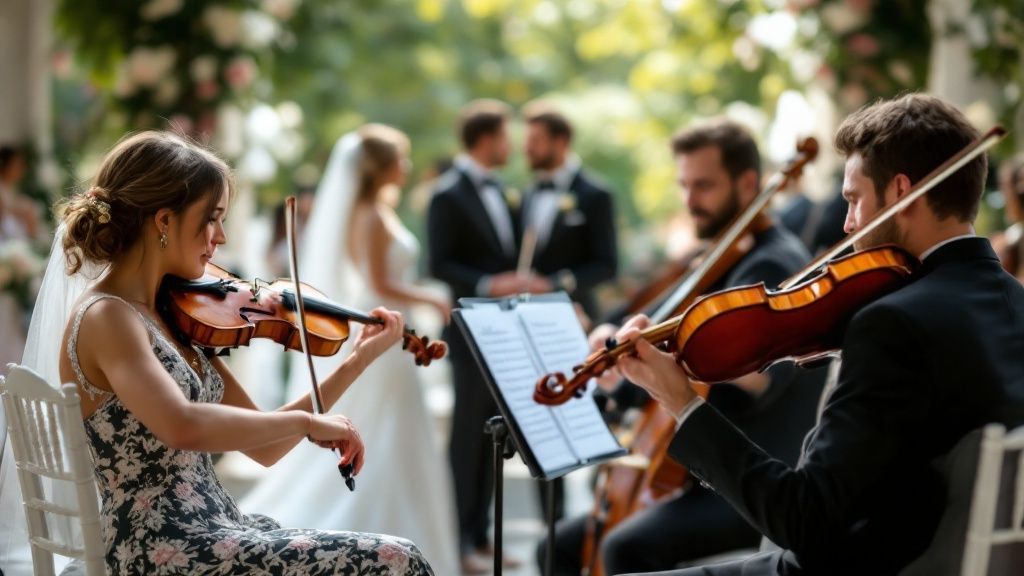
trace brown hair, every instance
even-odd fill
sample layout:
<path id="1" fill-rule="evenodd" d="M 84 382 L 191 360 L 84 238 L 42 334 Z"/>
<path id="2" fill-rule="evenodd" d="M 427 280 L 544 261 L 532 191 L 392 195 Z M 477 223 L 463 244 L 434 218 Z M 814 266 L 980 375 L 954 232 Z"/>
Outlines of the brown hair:
<path id="1" fill-rule="evenodd" d="M 141 236 L 145 219 L 164 208 L 180 213 L 195 202 L 205 200 L 211 214 L 225 189 L 233 196 L 234 186 L 231 170 L 223 160 L 199 145 L 167 132 L 147 131 L 124 138 L 105 156 L 92 187 L 69 198 L 63 206 L 62 221 L 66 228 L 63 244 L 69 274 L 77 273 L 85 261 L 108 263 L 130 248 Z"/>
<path id="2" fill-rule="evenodd" d="M 885 189 L 896 175 L 905 174 L 913 184 L 918 182 L 934 169 L 977 138 L 979 134 L 962 113 L 950 104 L 936 97 L 920 94 L 908 94 L 893 100 L 881 101 L 862 108 L 847 118 L 838 129 L 835 138 L 835 148 L 846 157 L 858 152 L 863 157 L 863 172 L 874 184 L 879 203 L 883 202 Z M 987 172 L 987 157 L 983 153 L 927 193 L 927 204 L 939 219 L 954 217 L 961 222 L 972 222 L 977 214 Z"/>
<path id="3" fill-rule="evenodd" d="M 383 178 L 389 170 L 399 163 L 404 155 L 408 153 L 409 145 L 408 137 L 398 129 L 382 124 L 366 124 L 358 130 L 361 139 L 358 170 L 359 186 L 357 193 L 357 201 L 368 201 L 373 199 L 380 190 Z"/>
<path id="4" fill-rule="evenodd" d="M 760 153 L 752 136 L 744 127 L 728 119 L 716 118 L 679 131 L 673 137 L 671 143 L 672 150 L 675 155 L 688 154 L 709 146 L 716 146 L 721 152 L 722 164 L 730 176 L 734 180 L 748 170 L 754 170 L 760 181 L 761 169 Z"/>
<path id="5" fill-rule="evenodd" d="M 535 102 L 526 106 L 523 112 L 524 118 L 528 124 L 539 124 L 544 126 L 551 137 L 558 138 L 564 138 L 567 142 L 571 141 L 573 132 L 571 124 L 563 114 L 547 103 L 541 102 Z"/>
<path id="6" fill-rule="evenodd" d="M 466 150 L 471 150 L 483 136 L 494 134 L 499 131 L 511 115 L 509 106 L 497 100 L 489 99 L 480 99 L 471 102 L 462 109 L 459 119 L 458 130 L 461 141 Z"/>

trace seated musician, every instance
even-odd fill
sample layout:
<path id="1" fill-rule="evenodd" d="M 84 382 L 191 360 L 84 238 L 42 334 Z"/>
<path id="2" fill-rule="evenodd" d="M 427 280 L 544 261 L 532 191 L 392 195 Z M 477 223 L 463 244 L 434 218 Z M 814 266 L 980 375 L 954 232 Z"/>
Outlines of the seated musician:
<path id="1" fill-rule="evenodd" d="M 858 249 L 892 242 L 923 261 L 912 282 L 858 310 L 846 328 L 841 348 L 843 359 L 838 384 L 829 396 L 816 429 L 809 435 L 799 464 L 794 467 L 729 422 L 716 407 L 695 397 L 675 360 L 642 341 L 637 343 L 638 356 L 619 363 L 622 374 L 648 390 L 680 423 L 669 453 L 720 495 L 782 550 L 761 553 L 745 560 L 671 572 L 676 576 L 790 574 L 895 575 L 927 548 L 944 507 L 944 492 L 930 465 L 969 432 L 993 421 L 1014 428 L 1024 422 L 1024 288 L 1002 269 L 987 239 L 974 237 L 973 226 L 986 175 L 986 158 L 981 155 L 863 239 Z M 852 233 L 883 208 L 909 192 L 913 184 L 979 136 L 960 111 L 935 97 L 914 94 L 866 107 L 845 120 L 834 139 L 837 150 L 847 157 L 843 193 L 849 205 L 845 229 Z M 642 318 L 629 322 L 619 336 L 630 339 L 644 323 Z"/>
<path id="2" fill-rule="evenodd" d="M 719 496 L 692 482 L 680 487 L 679 492 L 636 514 L 604 535 L 601 551 L 606 574 L 674 568 L 678 563 L 740 548 L 757 548 L 761 536 Z M 681 192 L 701 239 L 710 240 L 720 235 L 738 213 L 748 205 L 760 191 L 760 158 L 757 146 L 747 131 L 733 122 L 718 120 L 683 130 L 672 141 Z M 749 435 L 795 463 L 801 439 L 812 425 L 825 370 L 808 371 L 781 365 L 764 374 L 752 374 L 732 384 L 713 387 L 708 400 Z M 755 246 L 711 288 L 718 289 L 763 282 L 772 288 L 805 265 L 811 257 L 797 238 L 780 226 L 772 225 L 754 236 Z M 560 521 L 557 527 L 554 574 L 579 576 L 582 562 L 582 546 L 587 516 Z M 613 396 L 619 403 L 644 404 L 650 397 L 632 385 L 624 382 Z M 598 345 L 617 328 L 606 324 L 592 332 L 591 342 Z M 543 567 L 545 542 L 538 549 L 538 560 Z M 640 399 L 630 389 L 641 392 Z"/>

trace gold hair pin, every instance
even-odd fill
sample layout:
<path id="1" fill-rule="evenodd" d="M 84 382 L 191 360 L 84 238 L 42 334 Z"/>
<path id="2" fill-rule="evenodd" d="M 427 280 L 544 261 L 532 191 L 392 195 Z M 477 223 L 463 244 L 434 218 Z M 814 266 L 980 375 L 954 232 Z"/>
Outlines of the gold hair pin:
<path id="1" fill-rule="evenodd" d="M 98 197 L 99 193 L 105 192 L 105 189 L 94 185 L 86 194 L 90 198 L 90 203 L 94 206 L 98 213 L 97 220 L 100 224 L 107 224 L 110 220 L 110 204 Z"/>

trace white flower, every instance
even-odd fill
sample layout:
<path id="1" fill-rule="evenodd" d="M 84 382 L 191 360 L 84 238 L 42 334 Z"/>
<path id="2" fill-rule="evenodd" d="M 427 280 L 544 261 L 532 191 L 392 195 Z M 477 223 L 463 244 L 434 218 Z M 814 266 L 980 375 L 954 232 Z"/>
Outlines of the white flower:
<path id="1" fill-rule="evenodd" d="M 217 72 L 218 62 L 214 56 L 206 55 L 194 58 L 190 64 L 190 71 L 192 79 L 198 83 L 210 81 L 215 79 Z"/>
<path id="2" fill-rule="evenodd" d="M 269 16 L 261 12 L 249 10 L 244 12 L 242 16 L 242 45 L 247 48 L 252 49 L 259 49 L 267 46 L 272 42 L 279 32 L 279 28 L 277 22 Z"/>
<path id="3" fill-rule="evenodd" d="M 143 19 L 149 21 L 156 21 L 179 12 L 184 3 L 184 0 L 150 0 L 140 9 L 140 13 Z"/>
<path id="4" fill-rule="evenodd" d="M 238 44 L 242 34 L 242 14 L 237 10 L 214 5 L 209 7 L 204 11 L 202 21 L 210 32 L 216 45 L 222 48 L 229 48 Z"/>
<path id="5" fill-rule="evenodd" d="M 0 269 L 5 270 L 5 280 L 0 282 L 0 286 L 4 285 L 11 280 L 25 282 L 43 272 L 44 264 L 40 258 L 33 252 L 30 244 L 24 240 L 10 240 L 0 243 Z"/>
<path id="6" fill-rule="evenodd" d="M 831 3 L 821 9 L 821 19 L 834 35 L 840 36 L 856 29 L 862 26 L 866 23 L 869 13 L 855 10 L 845 3 Z"/>
<path id="7" fill-rule="evenodd" d="M 135 83 L 130 76 L 129 69 L 129 63 L 126 61 L 119 66 L 117 70 L 114 91 L 115 95 L 121 98 L 126 98 L 134 95 L 137 90 Z"/>
<path id="8" fill-rule="evenodd" d="M 188 568 L 192 555 L 186 551 L 186 541 L 175 539 L 171 540 L 163 539 L 157 539 L 146 553 L 149 559 L 157 568 L 159 574 L 168 574 L 182 572 L 176 569 Z"/>
<path id="9" fill-rule="evenodd" d="M 213 545 L 212 550 L 216 557 L 221 560 L 227 560 L 235 556 L 240 548 L 238 539 L 230 537 L 218 541 Z"/>
<path id="10" fill-rule="evenodd" d="M 261 9 L 280 20 L 287 20 L 292 17 L 299 3 L 299 0 L 262 0 L 261 5 Z"/>
<path id="11" fill-rule="evenodd" d="M 128 59 L 128 69 L 131 81 L 138 86 L 147 87 L 153 87 L 170 73 L 175 63 L 177 57 L 173 48 L 167 45 L 156 47 L 139 47 L 133 50 Z"/>
<path id="12" fill-rule="evenodd" d="M 249 86 L 255 79 L 257 72 L 257 68 L 254 61 L 251 57 L 243 55 L 235 57 L 229 61 L 224 71 L 225 79 L 230 86 L 237 89 Z"/>
<path id="13" fill-rule="evenodd" d="M 176 100 L 180 92 L 180 85 L 178 81 L 172 77 L 166 77 L 158 84 L 154 98 L 154 102 L 158 105 L 166 107 L 172 105 Z"/>
<path id="14" fill-rule="evenodd" d="M 912 69 L 908 63 L 902 60 L 892 60 L 888 66 L 888 70 L 891 76 L 903 85 L 909 85 L 913 83 L 914 78 L 914 74 Z"/>

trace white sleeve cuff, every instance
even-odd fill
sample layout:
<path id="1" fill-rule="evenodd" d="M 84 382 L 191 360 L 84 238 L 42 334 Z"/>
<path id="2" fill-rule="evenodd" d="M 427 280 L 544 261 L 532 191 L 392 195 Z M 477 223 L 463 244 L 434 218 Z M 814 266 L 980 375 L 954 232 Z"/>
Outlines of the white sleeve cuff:
<path id="1" fill-rule="evenodd" d="M 475 291 L 478 296 L 483 297 L 487 297 L 490 295 L 491 281 L 491 275 L 485 275 L 480 277 L 475 287 Z"/>
<path id="2" fill-rule="evenodd" d="M 677 422 L 676 431 L 680 428 L 688 417 L 699 407 L 705 403 L 705 400 L 699 396 L 695 396 L 683 409 L 679 414 L 675 415 L 676 421 Z"/>

